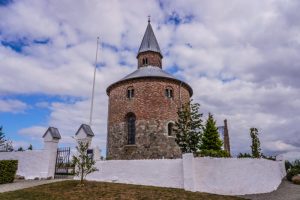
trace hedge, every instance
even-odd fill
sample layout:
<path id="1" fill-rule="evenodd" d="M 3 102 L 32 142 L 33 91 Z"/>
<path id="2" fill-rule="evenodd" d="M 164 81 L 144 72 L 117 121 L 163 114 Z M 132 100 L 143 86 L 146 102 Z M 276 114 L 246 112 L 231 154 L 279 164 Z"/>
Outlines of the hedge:
<path id="1" fill-rule="evenodd" d="M 227 151 L 223 150 L 201 150 L 201 152 L 197 153 L 197 157 L 207 157 L 205 156 L 212 157 L 230 157 L 229 153 Z"/>
<path id="2" fill-rule="evenodd" d="M 16 160 L 0 160 L 0 184 L 9 183 L 13 182 L 15 177 L 18 166 L 18 161 Z"/>

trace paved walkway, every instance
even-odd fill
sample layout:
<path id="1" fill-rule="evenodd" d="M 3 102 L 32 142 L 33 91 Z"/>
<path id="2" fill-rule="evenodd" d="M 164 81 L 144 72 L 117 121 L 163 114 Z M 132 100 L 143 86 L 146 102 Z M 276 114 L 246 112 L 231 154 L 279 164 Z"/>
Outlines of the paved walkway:
<path id="1" fill-rule="evenodd" d="M 283 180 L 281 184 L 276 191 L 274 191 L 270 193 L 261 194 L 249 195 L 239 196 L 241 197 L 252 200 L 300 200 L 300 185 L 296 185 L 286 180 Z"/>
<path id="2" fill-rule="evenodd" d="M 53 179 L 51 180 L 23 180 L 17 181 L 13 183 L 5 184 L 0 184 L 0 193 L 22 189 L 36 186 L 46 184 L 56 182 L 63 181 L 66 179 Z"/>

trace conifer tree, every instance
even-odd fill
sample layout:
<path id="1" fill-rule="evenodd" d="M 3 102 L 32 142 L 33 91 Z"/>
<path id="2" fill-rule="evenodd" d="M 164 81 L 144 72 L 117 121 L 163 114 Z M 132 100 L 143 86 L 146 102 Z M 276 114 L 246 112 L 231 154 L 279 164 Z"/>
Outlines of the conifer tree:
<path id="1" fill-rule="evenodd" d="M 17 151 L 24 151 L 23 147 L 19 147 Z"/>
<path id="2" fill-rule="evenodd" d="M 218 151 L 222 150 L 222 146 L 223 144 L 222 140 L 221 140 L 218 132 L 218 128 L 216 127 L 216 123 L 211 113 L 210 112 L 204 128 L 203 131 L 201 147 L 200 146 L 201 150 L 213 150 Z"/>
<path id="3" fill-rule="evenodd" d="M 6 142 L 5 135 L 3 131 L 3 127 L 1 125 L 0 130 L 0 147 L 4 146 L 5 142 Z"/>
<path id="4" fill-rule="evenodd" d="M 250 134 L 252 141 L 251 149 L 252 151 L 252 157 L 256 158 L 260 158 L 261 156 L 260 139 L 259 141 L 258 134 L 258 129 L 256 128 L 250 128 Z"/>
<path id="5" fill-rule="evenodd" d="M 33 150 L 33 147 L 31 143 L 28 148 L 28 150 Z"/>
<path id="6" fill-rule="evenodd" d="M 174 131 L 176 133 L 176 137 L 175 140 L 181 149 L 182 153 L 195 153 L 199 150 L 201 141 L 202 127 L 202 121 L 201 119 L 202 115 L 199 111 L 200 104 L 196 103 L 192 103 L 192 101 L 189 101 L 189 102 L 185 104 L 179 109 L 177 113 L 178 115 L 178 120 L 175 124 Z"/>
<path id="7" fill-rule="evenodd" d="M 13 149 L 11 140 L 7 140 L 5 137 L 5 133 L 3 132 L 3 128 L 4 127 L 0 126 L 0 151 L 13 151 Z"/>

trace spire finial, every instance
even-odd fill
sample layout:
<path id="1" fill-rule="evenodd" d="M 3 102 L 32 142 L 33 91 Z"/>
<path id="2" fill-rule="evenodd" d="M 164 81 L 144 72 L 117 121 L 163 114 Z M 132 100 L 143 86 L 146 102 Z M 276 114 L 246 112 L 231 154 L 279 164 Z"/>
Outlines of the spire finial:
<path id="1" fill-rule="evenodd" d="M 151 15 L 148 15 L 148 23 L 150 23 L 151 19 L 150 21 Z"/>

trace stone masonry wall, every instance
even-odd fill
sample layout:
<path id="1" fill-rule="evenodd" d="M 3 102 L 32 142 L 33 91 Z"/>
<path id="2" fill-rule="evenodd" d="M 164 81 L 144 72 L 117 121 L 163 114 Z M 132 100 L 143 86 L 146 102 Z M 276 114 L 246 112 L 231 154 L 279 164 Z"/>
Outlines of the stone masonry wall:
<path id="1" fill-rule="evenodd" d="M 177 111 L 180 105 L 189 101 L 190 97 L 189 90 L 176 81 L 166 79 L 154 78 L 144 78 L 142 79 L 131 80 L 115 86 L 110 90 L 109 95 L 108 137 L 107 152 L 107 157 L 111 159 L 132 159 L 165 158 L 176 158 L 181 157 L 181 152 L 175 141 L 175 136 L 167 136 L 167 126 L 169 122 L 175 122 L 177 119 Z M 136 117 L 136 141 L 135 145 L 127 145 L 128 138 L 126 119 L 126 114 L 130 112 L 134 113 Z M 173 90 L 174 96 L 172 99 L 165 97 L 165 89 L 170 86 Z M 127 87 L 133 87 L 135 93 L 134 98 L 130 99 L 127 98 Z M 181 103 L 180 100 L 180 92 L 181 94 Z"/>

